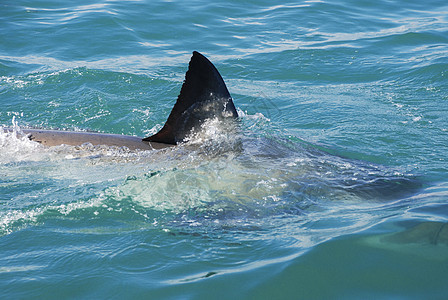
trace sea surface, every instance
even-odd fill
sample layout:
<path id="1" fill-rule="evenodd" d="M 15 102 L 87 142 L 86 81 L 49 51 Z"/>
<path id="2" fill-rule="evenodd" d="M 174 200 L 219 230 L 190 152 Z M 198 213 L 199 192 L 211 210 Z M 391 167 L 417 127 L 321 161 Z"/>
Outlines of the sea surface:
<path id="1" fill-rule="evenodd" d="M 141 0 L 129 1 L 5 0 L 0 2 L 0 123 L 1 127 L 58 129 L 147 136 L 162 128 L 181 88 L 192 51 L 199 51 L 212 61 L 223 76 L 239 113 L 238 130 L 229 132 L 210 121 L 201 137 L 192 138 L 189 143 L 163 150 L 132 152 L 125 148 L 86 145 L 49 148 L 0 130 L 0 299 L 447 299 L 448 289 L 448 173 L 448 1 L 367 1 L 359 0 L 311 1 L 267 1 Z"/>

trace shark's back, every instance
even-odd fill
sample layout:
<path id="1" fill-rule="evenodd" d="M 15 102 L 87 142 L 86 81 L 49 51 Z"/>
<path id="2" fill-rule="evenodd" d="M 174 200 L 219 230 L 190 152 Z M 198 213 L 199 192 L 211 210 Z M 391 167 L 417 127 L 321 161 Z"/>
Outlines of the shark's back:
<path id="1" fill-rule="evenodd" d="M 90 143 L 94 145 L 125 146 L 133 150 L 138 149 L 158 149 L 171 146 L 184 141 L 189 134 L 195 131 L 201 130 L 201 125 L 209 118 L 228 119 L 233 119 L 238 116 L 230 94 L 220 74 L 213 64 L 201 54 L 195 51 L 192 56 L 180 94 L 163 128 L 156 134 L 143 139 L 138 137 L 110 134 L 34 129 L 24 129 L 23 131 L 30 139 L 47 146 L 54 146 L 63 144 L 72 145 L 80 145 L 86 143 Z M 5 128 L 4 130 L 13 132 L 13 128 Z"/>

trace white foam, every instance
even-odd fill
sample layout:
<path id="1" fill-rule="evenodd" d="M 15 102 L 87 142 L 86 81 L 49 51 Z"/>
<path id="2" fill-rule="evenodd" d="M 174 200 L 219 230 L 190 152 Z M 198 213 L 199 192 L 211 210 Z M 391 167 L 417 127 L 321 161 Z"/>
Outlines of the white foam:
<path id="1" fill-rule="evenodd" d="M 32 141 L 23 133 L 15 119 L 15 116 L 13 116 L 12 123 L 12 131 L 7 131 L 2 127 L 0 127 L 0 164 L 5 163 L 17 162 L 22 161 L 29 161 L 42 160 L 47 156 L 43 150 L 44 147 L 38 143 Z"/>

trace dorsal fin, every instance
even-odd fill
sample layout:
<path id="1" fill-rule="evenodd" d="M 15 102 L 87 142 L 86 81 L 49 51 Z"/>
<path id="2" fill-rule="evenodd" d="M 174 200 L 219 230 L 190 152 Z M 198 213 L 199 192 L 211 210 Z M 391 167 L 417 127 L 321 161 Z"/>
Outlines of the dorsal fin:
<path id="1" fill-rule="evenodd" d="M 237 118 L 238 115 L 229 92 L 220 74 L 213 64 L 208 59 L 198 52 L 194 51 L 191 59 L 189 65 L 181 91 L 175 104 L 164 126 L 159 132 L 152 136 L 143 139 L 143 141 L 157 142 L 168 144 L 176 144 L 183 141 L 193 130 L 198 130 L 203 122 L 207 119 L 217 117 L 221 119 L 228 118 Z"/>

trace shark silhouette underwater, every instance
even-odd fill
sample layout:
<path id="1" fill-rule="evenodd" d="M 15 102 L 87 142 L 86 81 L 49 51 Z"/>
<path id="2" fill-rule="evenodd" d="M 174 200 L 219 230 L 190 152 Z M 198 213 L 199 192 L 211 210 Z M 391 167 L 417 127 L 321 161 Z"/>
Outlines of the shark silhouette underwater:
<path id="1" fill-rule="evenodd" d="M 231 96 L 220 74 L 214 65 L 204 56 L 198 52 L 194 51 L 190 61 L 180 93 L 174 106 L 165 124 L 159 132 L 151 136 L 144 138 L 115 134 L 106 134 L 100 133 L 34 129 L 22 129 L 23 133 L 31 140 L 50 147 L 64 144 L 75 146 L 89 143 L 93 145 L 124 146 L 132 150 L 143 150 L 160 149 L 173 146 L 182 142 L 193 132 L 200 130 L 202 125 L 207 119 L 216 118 L 220 120 L 236 119 L 238 115 Z M 4 131 L 14 131 L 10 128 L 5 128 Z"/>

